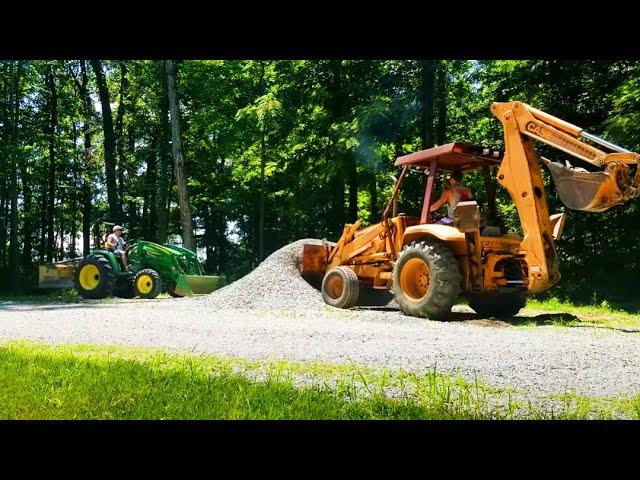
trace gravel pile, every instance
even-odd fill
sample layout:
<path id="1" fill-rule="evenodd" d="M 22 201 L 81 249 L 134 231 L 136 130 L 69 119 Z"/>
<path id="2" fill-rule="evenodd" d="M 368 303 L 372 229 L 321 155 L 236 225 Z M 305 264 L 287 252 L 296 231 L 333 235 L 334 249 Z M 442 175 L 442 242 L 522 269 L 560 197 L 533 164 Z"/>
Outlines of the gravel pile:
<path id="1" fill-rule="evenodd" d="M 298 259 L 302 252 L 303 243 L 322 244 L 322 240 L 314 239 L 302 239 L 285 246 L 271 254 L 257 268 L 247 275 L 223 288 L 196 300 L 209 307 L 225 309 L 284 310 L 304 311 L 309 310 L 317 310 L 326 306 L 319 291 L 314 288 L 301 277 L 297 267 Z"/>

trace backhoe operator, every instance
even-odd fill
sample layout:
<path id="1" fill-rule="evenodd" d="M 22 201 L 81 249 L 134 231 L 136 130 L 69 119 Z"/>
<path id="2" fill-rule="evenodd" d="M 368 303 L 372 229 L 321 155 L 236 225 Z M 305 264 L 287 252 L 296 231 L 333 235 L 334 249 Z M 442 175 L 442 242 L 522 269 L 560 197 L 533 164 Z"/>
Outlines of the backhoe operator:
<path id="1" fill-rule="evenodd" d="M 438 224 L 444 224 L 448 225 L 453 223 L 453 218 L 455 209 L 459 202 L 471 200 L 473 198 L 471 190 L 461 183 L 463 174 L 460 172 L 453 172 L 448 181 L 449 187 L 443 191 L 440 197 L 430 208 L 430 212 L 434 212 L 441 208 L 446 202 L 448 205 L 448 211 L 447 215 L 436 222 Z"/>
<path id="2" fill-rule="evenodd" d="M 106 242 L 109 250 L 113 252 L 119 259 L 122 265 L 126 268 L 126 254 L 125 254 L 127 245 L 122 236 L 123 231 L 123 227 L 116 224 L 113 228 L 113 233 L 109 235 Z"/>

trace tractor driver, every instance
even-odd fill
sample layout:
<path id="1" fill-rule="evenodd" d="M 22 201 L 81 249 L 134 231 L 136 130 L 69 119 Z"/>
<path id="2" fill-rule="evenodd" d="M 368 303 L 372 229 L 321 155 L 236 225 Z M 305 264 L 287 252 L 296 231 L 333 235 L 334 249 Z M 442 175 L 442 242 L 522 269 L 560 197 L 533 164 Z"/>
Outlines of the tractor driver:
<path id="1" fill-rule="evenodd" d="M 109 250 L 113 252 L 119 259 L 124 268 L 126 268 L 126 257 L 125 253 L 127 245 L 122 236 L 124 228 L 116 224 L 113 228 L 113 233 L 109 235 L 106 242 Z"/>
<path id="2" fill-rule="evenodd" d="M 455 209 L 459 202 L 471 200 L 473 198 L 471 190 L 461 183 L 463 174 L 460 172 L 453 172 L 448 180 L 448 187 L 442 193 L 439 199 L 431 205 L 430 212 L 434 212 L 441 208 L 446 202 L 448 205 L 448 211 L 446 216 L 438 220 L 436 223 L 449 225 L 453 223 L 453 218 Z"/>

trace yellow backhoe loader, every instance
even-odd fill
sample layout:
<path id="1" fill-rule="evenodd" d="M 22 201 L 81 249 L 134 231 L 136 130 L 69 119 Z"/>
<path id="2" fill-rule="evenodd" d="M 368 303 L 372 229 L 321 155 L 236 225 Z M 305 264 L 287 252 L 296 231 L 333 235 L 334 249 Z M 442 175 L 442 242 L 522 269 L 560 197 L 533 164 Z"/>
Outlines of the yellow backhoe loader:
<path id="1" fill-rule="evenodd" d="M 549 215 L 539 158 L 534 149 L 534 140 L 543 142 L 601 169 L 593 172 L 541 159 L 549 169 L 562 201 L 568 208 L 591 212 L 602 212 L 639 195 L 638 155 L 588 133 L 577 127 L 521 102 L 493 103 L 491 112 L 503 123 L 505 153 L 463 143 L 452 143 L 396 158 L 395 166 L 403 167 L 379 223 L 361 229 L 361 221 L 345 225 L 342 235 L 336 244 L 304 245 L 300 265 L 301 275 L 310 282 L 320 284 L 325 302 L 336 307 L 349 308 L 355 305 L 362 288 L 393 292 L 395 300 L 406 314 L 445 321 L 461 293 L 468 297 L 470 307 L 483 316 L 511 317 L 525 306 L 528 292 L 537 293 L 548 289 L 560 280 L 555 242 L 561 237 L 565 219 L 565 213 Z M 498 167 L 497 180 L 509 193 L 518 211 L 522 234 L 509 233 L 481 224 L 479 205 L 474 201 L 459 202 L 454 209 L 452 225 L 434 224 L 429 217 L 437 172 L 463 172 Z M 426 177 L 422 212 L 419 218 L 396 213 L 398 192 L 407 173 L 418 173 Z M 586 143 L 583 139 L 596 144 L 609 152 Z M 635 166 L 632 180 L 630 165 Z"/>

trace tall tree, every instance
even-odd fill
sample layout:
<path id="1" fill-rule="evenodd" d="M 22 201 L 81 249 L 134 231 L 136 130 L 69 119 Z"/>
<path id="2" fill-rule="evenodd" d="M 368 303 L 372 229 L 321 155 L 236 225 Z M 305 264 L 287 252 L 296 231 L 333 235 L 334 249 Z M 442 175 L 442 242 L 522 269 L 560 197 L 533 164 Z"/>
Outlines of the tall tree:
<path id="1" fill-rule="evenodd" d="M 275 124 L 275 119 L 281 108 L 281 104 L 272 92 L 270 91 L 258 97 L 252 105 L 239 110 L 236 116 L 238 119 L 248 116 L 255 120 L 259 130 L 260 172 L 260 197 L 258 211 L 258 260 L 263 261 L 265 250 L 264 246 L 265 228 L 265 201 L 266 197 L 265 184 L 265 170 L 268 162 L 269 152 L 268 146 L 270 133 Z M 264 93 L 267 88 L 265 77 L 265 68 L 264 61 L 260 61 L 260 72 L 259 91 Z"/>
<path id="2" fill-rule="evenodd" d="M 47 226 L 46 258 L 48 262 L 52 261 L 54 246 L 54 219 L 56 174 L 56 140 L 58 121 L 58 98 L 56 86 L 56 80 L 52 63 L 48 63 L 46 70 L 46 84 L 48 88 L 48 106 L 49 120 L 48 125 L 49 153 L 48 187 L 47 210 L 47 214 L 46 218 Z"/>
<path id="3" fill-rule="evenodd" d="M 11 203 L 10 230 L 9 265 L 12 278 L 18 280 L 18 193 L 17 184 L 18 180 L 17 171 L 17 166 L 19 162 L 19 130 L 21 90 L 20 86 L 21 80 L 21 67 L 20 62 L 16 62 L 12 69 L 12 84 L 11 107 L 13 111 L 13 119 L 11 142 L 10 179 L 9 177 L 10 187 L 9 194 Z M 17 286 L 17 282 L 12 282 L 14 291 Z"/>
<path id="4" fill-rule="evenodd" d="M 440 60 L 437 64 L 437 78 L 435 88 L 435 104 L 437 108 L 437 123 L 435 131 L 435 139 L 437 144 L 441 145 L 446 143 L 447 111 L 447 100 L 446 89 L 448 70 L 446 61 Z"/>
<path id="5" fill-rule="evenodd" d="M 171 60 L 166 61 L 167 84 L 172 133 L 172 146 L 175 169 L 175 176 L 177 185 L 180 211 L 180 217 L 182 229 L 183 244 L 186 248 L 195 252 L 196 248 L 193 233 L 192 219 L 186 180 L 185 168 L 182 150 L 179 116 L 179 107 L 176 90 L 176 74 L 175 63 Z"/>
<path id="6" fill-rule="evenodd" d="M 433 124 L 434 116 L 434 90 L 435 62 L 432 60 L 425 60 L 421 62 L 421 82 L 422 104 L 422 120 L 421 129 L 422 149 L 427 149 L 434 146 L 434 128 Z"/>
<path id="7" fill-rule="evenodd" d="M 122 203 L 124 197 L 125 180 L 124 176 L 126 168 L 126 150 L 127 142 L 124 133 L 124 117 L 127 109 L 128 89 L 127 69 L 126 62 L 119 62 L 121 78 L 119 92 L 119 101 L 116 116 L 115 126 L 116 148 L 118 156 L 118 197 Z"/>
<path id="8" fill-rule="evenodd" d="M 83 107 L 83 131 L 84 137 L 83 152 L 82 183 L 82 222 L 83 244 L 83 255 L 87 256 L 90 252 L 92 198 L 89 174 L 90 166 L 92 162 L 92 135 L 95 129 L 93 123 L 95 111 L 92 104 L 89 92 L 88 81 L 88 77 L 85 60 L 80 60 L 80 66 L 81 82 L 76 82 Z"/>
<path id="9" fill-rule="evenodd" d="M 107 195 L 109 206 L 109 214 L 112 220 L 117 223 L 122 223 L 122 210 L 118 193 L 116 177 L 116 137 L 114 131 L 113 120 L 110 102 L 110 96 L 102 64 L 99 60 L 90 60 L 91 64 L 95 74 L 96 78 L 101 106 L 104 137 L 104 147 L 105 167 Z"/>
<path id="10" fill-rule="evenodd" d="M 168 118 L 169 112 L 169 101 L 167 81 L 168 76 L 166 62 L 159 63 L 161 91 L 159 106 L 158 149 L 159 165 L 157 176 L 157 193 L 156 197 L 157 225 L 156 235 L 159 242 L 163 243 L 166 241 L 168 224 L 168 212 L 170 201 L 172 170 L 171 153 L 169 149 L 169 143 L 171 130 Z"/>

